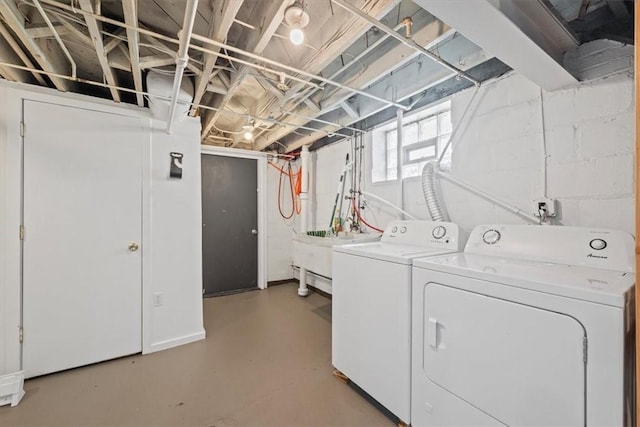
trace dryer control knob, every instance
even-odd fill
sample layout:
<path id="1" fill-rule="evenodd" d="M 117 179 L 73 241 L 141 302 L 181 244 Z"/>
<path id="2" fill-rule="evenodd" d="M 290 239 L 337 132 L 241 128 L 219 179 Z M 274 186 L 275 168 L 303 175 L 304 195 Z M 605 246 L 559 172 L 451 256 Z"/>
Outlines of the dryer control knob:
<path id="1" fill-rule="evenodd" d="M 447 231 L 445 227 L 443 226 L 436 226 L 432 231 L 432 235 L 435 239 L 439 239 L 443 238 L 446 234 Z"/>
<path id="2" fill-rule="evenodd" d="M 592 249 L 597 250 L 601 250 L 606 248 L 607 247 L 607 243 L 605 240 L 601 239 L 592 239 L 589 244 Z"/>
<path id="3" fill-rule="evenodd" d="M 392 233 L 394 233 L 398 231 L 398 227 L 396 226 L 395 225 L 392 229 Z"/>
<path id="4" fill-rule="evenodd" d="M 400 230 L 401 233 L 406 233 L 407 229 L 408 228 L 403 226 Z"/>
<path id="5" fill-rule="evenodd" d="M 483 241 L 487 244 L 494 244 L 498 242 L 500 240 L 501 236 L 500 232 L 498 230 L 490 229 L 492 230 L 487 230 L 483 235 Z"/>

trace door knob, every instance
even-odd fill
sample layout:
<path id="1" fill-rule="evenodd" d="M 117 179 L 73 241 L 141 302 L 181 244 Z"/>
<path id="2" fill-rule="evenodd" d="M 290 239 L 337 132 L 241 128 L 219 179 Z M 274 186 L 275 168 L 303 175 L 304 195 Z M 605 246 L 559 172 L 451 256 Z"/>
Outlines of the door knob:
<path id="1" fill-rule="evenodd" d="M 130 243 L 128 247 L 129 251 L 133 252 L 137 251 L 139 247 L 137 243 L 133 242 L 131 243 Z"/>
<path id="2" fill-rule="evenodd" d="M 255 229 L 252 229 L 251 232 L 253 235 L 257 235 L 258 233 L 259 232 Z"/>

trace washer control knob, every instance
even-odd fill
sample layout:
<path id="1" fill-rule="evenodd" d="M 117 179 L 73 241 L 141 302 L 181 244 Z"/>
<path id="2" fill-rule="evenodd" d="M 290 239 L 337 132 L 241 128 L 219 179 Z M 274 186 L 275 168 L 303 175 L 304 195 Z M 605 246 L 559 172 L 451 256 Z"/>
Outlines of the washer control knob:
<path id="1" fill-rule="evenodd" d="M 605 240 L 601 239 L 594 239 L 590 241 L 589 245 L 592 249 L 597 250 L 601 250 L 606 248 L 607 247 L 607 243 Z"/>
<path id="2" fill-rule="evenodd" d="M 489 230 L 487 230 L 483 235 L 483 241 L 487 244 L 493 244 L 497 243 L 500 240 L 501 236 L 500 231 L 493 229 Z"/>
<path id="3" fill-rule="evenodd" d="M 394 233 L 398 231 L 398 227 L 396 226 L 395 225 L 392 229 L 392 233 Z"/>
<path id="4" fill-rule="evenodd" d="M 400 230 L 401 233 L 406 233 L 407 229 L 407 227 L 403 226 Z"/>
<path id="5" fill-rule="evenodd" d="M 432 235 L 435 239 L 439 239 L 443 238 L 446 234 L 447 231 L 445 227 L 443 226 L 436 226 L 432 231 Z"/>

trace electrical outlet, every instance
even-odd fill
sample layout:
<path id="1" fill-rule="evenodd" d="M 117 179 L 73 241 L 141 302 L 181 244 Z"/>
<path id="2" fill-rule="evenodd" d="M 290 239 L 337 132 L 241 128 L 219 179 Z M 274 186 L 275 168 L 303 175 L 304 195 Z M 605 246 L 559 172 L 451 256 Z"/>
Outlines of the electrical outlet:
<path id="1" fill-rule="evenodd" d="M 153 296 L 153 303 L 154 307 L 159 307 L 164 305 L 164 294 L 162 293 L 154 293 Z"/>
<path id="2" fill-rule="evenodd" d="M 540 199 L 533 200 L 532 211 L 533 209 L 533 215 L 538 217 L 542 217 L 544 210 L 544 216 L 548 218 L 556 217 L 557 211 L 556 200 L 552 199 L 542 198 Z"/>

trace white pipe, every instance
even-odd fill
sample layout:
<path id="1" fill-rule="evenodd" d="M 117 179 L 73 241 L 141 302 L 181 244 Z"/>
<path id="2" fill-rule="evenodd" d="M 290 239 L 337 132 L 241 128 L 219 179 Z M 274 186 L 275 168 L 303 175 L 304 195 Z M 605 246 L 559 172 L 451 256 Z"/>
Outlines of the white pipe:
<path id="1" fill-rule="evenodd" d="M 389 36 L 386 34 L 380 37 L 377 41 L 372 44 L 355 57 L 348 63 L 346 64 L 331 75 L 327 78 L 332 79 L 332 80 L 341 74 L 352 66 L 360 61 L 364 57 L 384 42 Z M 291 108 L 291 109 L 295 108 L 309 98 L 315 94 L 317 90 L 309 89 L 306 94 L 300 97 Z M 400 24 L 393 28 L 396 30 L 402 28 L 405 24 Z M 285 114 L 291 114 L 291 111 L 286 111 Z"/>
<path id="2" fill-rule="evenodd" d="M 161 100 L 171 101 L 171 98 L 147 92 L 109 84 L 80 78 L 75 78 L 62 74 L 42 70 L 31 67 L 22 66 L 4 62 L 0 62 L 0 66 L 4 66 L 63 79 L 105 88 L 113 88 L 127 93 L 140 94 L 147 96 L 152 96 Z M 190 106 L 207 110 L 216 111 L 231 114 L 245 118 L 250 118 L 274 124 L 278 124 L 312 131 L 320 131 L 322 130 L 287 122 L 281 120 L 270 118 L 259 117 L 230 110 L 226 110 L 208 106 L 202 104 L 190 103 Z M 321 131 L 328 135 L 331 134 L 348 138 L 353 136 L 337 132 Z"/>
<path id="3" fill-rule="evenodd" d="M 309 145 L 303 145 L 301 152 L 301 167 L 302 171 L 301 178 L 301 191 L 300 196 L 301 206 L 300 229 L 300 233 L 306 234 L 308 227 L 308 221 L 310 212 L 308 207 L 309 195 Z M 306 297 L 309 292 L 307 286 L 307 272 L 306 268 L 300 267 L 300 273 L 298 293 L 299 296 Z"/>
<path id="4" fill-rule="evenodd" d="M 320 81 L 335 87 L 341 88 L 384 103 L 390 106 L 395 106 L 408 111 L 409 107 L 396 102 L 384 99 L 355 88 L 350 87 L 334 81 L 279 62 L 244 50 L 228 44 L 204 37 L 196 34 L 191 34 L 192 39 L 240 54 L 261 63 L 266 63 L 302 76 Z M 164 35 L 135 26 L 128 25 L 125 23 L 86 11 L 76 9 L 70 6 L 55 0 L 40 0 L 43 2 L 74 13 L 78 13 L 84 16 L 90 16 L 99 21 L 107 23 L 123 28 L 130 29 L 149 36 L 179 45 L 180 41 Z M 271 72 L 275 71 L 250 61 L 245 61 L 238 58 L 208 49 L 193 44 L 188 47 L 194 50 L 206 53 L 210 53 L 218 56 L 256 69 Z M 300 81 L 313 87 L 322 88 L 316 84 L 299 79 L 290 74 L 287 78 Z"/>
<path id="5" fill-rule="evenodd" d="M 60 37 L 54 26 L 48 17 L 46 13 L 40 4 L 38 0 L 33 0 L 34 5 L 38 10 L 41 15 L 45 21 L 47 25 L 52 32 L 55 38 L 63 51 L 69 62 L 71 66 L 72 70 L 72 76 L 74 79 L 77 77 L 76 68 L 76 64 L 66 46 Z"/>
<path id="6" fill-rule="evenodd" d="M 540 219 L 523 211 L 517 207 L 509 204 L 467 183 L 439 170 L 436 171 L 437 176 L 447 180 L 464 189 L 509 211 L 510 211 L 535 224 L 540 224 Z"/>
<path id="7" fill-rule="evenodd" d="M 458 131 L 462 126 L 473 102 L 479 90 L 479 87 L 476 87 L 468 103 L 459 120 L 441 153 L 440 153 L 437 164 L 440 165 L 447 151 L 451 146 L 455 137 L 457 136 Z"/>
<path id="8" fill-rule="evenodd" d="M 547 149 L 545 127 L 544 106 L 543 91 L 540 87 L 540 98 L 541 120 L 541 148 L 542 152 L 541 165 L 541 186 L 542 196 L 545 200 L 547 197 Z"/>
<path id="9" fill-rule="evenodd" d="M 167 133 L 171 133 L 178 100 L 178 96 L 181 86 L 183 74 L 189 60 L 188 50 L 193 32 L 193 27 L 197 12 L 198 0 L 188 0 L 185 9 L 184 19 L 182 29 L 179 36 L 180 43 L 176 59 L 176 70 L 175 74 L 167 128 Z"/>
<path id="10" fill-rule="evenodd" d="M 396 137 L 397 141 L 396 152 L 396 157 L 397 161 L 396 164 L 397 178 L 399 181 L 399 192 L 398 196 L 400 208 L 404 206 L 404 181 L 402 176 L 403 156 L 403 138 L 404 134 L 403 123 L 403 110 L 398 109 L 396 113 Z M 400 218 L 404 220 L 404 217 Z"/>
<path id="11" fill-rule="evenodd" d="M 351 5 L 341 0 L 331 0 L 332 2 L 365 20 L 405 45 L 419 52 L 453 72 L 457 75 L 471 82 L 476 86 L 480 86 L 480 82 L 477 80 L 471 77 L 462 70 L 454 66 L 436 55 L 425 49 L 412 39 L 409 39 L 399 34 L 391 28 Z"/>
<path id="12" fill-rule="evenodd" d="M 386 200 L 374 194 L 370 193 L 366 191 L 361 191 L 361 194 L 365 195 L 365 196 L 373 198 L 394 209 L 401 213 L 408 218 L 412 220 L 417 220 L 419 219 L 406 211 Z"/>

